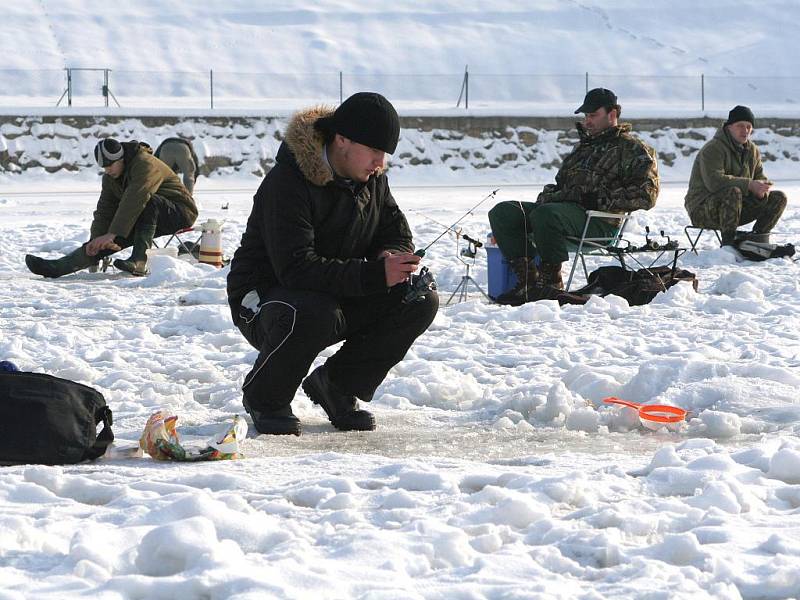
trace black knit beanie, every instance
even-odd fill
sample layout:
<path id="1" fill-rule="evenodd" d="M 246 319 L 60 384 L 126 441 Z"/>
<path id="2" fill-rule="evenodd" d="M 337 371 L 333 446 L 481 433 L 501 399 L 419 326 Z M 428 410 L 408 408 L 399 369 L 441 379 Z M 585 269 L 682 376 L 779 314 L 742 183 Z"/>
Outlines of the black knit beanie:
<path id="1" fill-rule="evenodd" d="M 396 149 L 399 137 L 400 126 L 398 114 L 390 102 L 382 95 L 372 92 L 358 92 L 345 100 L 335 111 L 331 116 L 320 118 L 315 123 L 315 128 L 324 132 L 337 133 L 353 141 L 369 147 L 381 150 L 392 155 Z"/>
<path id="2" fill-rule="evenodd" d="M 112 138 L 107 138 L 99 141 L 96 145 L 94 150 L 94 154 L 97 164 L 102 168 L 109 166 L 113 163 L 123 158 L 124 152 L 120 143 L 116 140 Z"/>
<path id="3" fill-rule="evenodd" d="M 744 121 L 749 122 L 754 128 L 754 115 L 750 108 L 742 105 L 736 105 L 729 113 L 729 115 L 725 125 L 729 125 L 737 122 Z"/>

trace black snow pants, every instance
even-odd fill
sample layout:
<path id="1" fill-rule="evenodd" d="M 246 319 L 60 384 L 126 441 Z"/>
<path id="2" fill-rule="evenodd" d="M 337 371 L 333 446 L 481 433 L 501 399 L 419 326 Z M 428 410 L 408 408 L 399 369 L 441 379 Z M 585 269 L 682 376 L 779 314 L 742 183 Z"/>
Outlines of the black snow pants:
<path id="1" fill-rule="evenodd" d="M 340 349 L 326 360 L 326 368 L 332 381 L 337 388 L 364 401 L 369 401 L 389 370 L 403 358 L 415 339 L 425 331 L 433 320 L 438 308 L 438 296 L 432 291 L 424 299 L 408 304 L 401 303 L 405 286 L 395 286 L 389 293 L 362 297 L 343 298 L 315 291 L 273 288 L 260 298 L 261 309 L 255 315 L 244 309 L 232 306 L 234 322 L 251 345 L 260 351 L 253 368 L 245 379 L 243 390 L 245 407 L 265 411 L 271 411 L 290 404 L 298 387 L 319 353 L 328 346 L 344 341 Z"/>

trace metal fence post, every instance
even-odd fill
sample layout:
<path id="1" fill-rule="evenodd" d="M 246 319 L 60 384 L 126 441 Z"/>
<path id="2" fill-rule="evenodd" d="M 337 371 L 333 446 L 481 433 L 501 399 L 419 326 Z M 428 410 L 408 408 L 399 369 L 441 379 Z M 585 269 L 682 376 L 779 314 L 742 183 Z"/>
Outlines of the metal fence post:
<path id="1" fill-rule="evenodd" d="M 704 113 L 705 109 L 705 100 L 704 79 L 704 74 L 701 73 L 701 109 Z"/>
<path id="2" fill-rule="evenodd" d="M 210 108 L 213 109 L 214 107 L 214 94 L 213 73 L 213 69 L 209 70 L 210 92 Z"/>
<path id="3" fill-rule="evenodd" d="M 588 93 L 589 89 L 589 73 L 587 72 L 585 72 L 585 93 Z"/>
<path id="4" fill-rule="evenodd" d="M 56 107 L 60 106 L 61 102 L 64 98 L 66 96 L 68 100 L 68 106 L 72 105 L 71 75 L 71 70 L 69 67 L 65 67 L 66 80 L 66 89 L 63 91 L 56 104 Z"/>
<path id="5" fill-rule="evenodd" d="M 102 93 L 105 102 L 105 106 L 108 107 L 109 105 L 109 69 L 104 69 L 104 83 L 102 87 Z"/>
<path id="6" fill-rule="evenodd" d="M 465 99 L 465 109 L 468 109 L 469 80 L 468 66 L 469 65 L 465 65 L 464 76 L 462 80 L 462 85 L 457 102 L 456 107 L 459 107 L 462 97 L 466 98 Z"/>

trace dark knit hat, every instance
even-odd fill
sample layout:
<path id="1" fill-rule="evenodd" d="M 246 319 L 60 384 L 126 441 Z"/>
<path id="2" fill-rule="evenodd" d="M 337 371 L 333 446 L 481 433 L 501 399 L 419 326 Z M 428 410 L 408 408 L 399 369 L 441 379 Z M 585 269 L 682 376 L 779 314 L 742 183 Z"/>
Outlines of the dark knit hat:
<path id="1" fill-rule="evenodd" d="M 589 90 L 585 96 L 583 103 L 578 109 L 574 111 L 574 114 L 583 113 L 591 113 L 602 107 L 609 107 L 618 104 L 617 96 L 611 90 L 604 88 L 597 88 Z"/>
<path id="2" fill-rule="evenodd" d="M 355 142 L 392 154 L 396 149 L 399 137 L 400 126 L 398 114 L 390 102 L 382 95 L 372 92 L 358 92 L 345 100 L 335 111 L 331 116 L 320 118 L 315 123 L 315 127 L 320 131 L 339 134 Z"/>
<path id="3" fill-rule="evenodd" d="M 124 152 L 121 144 L 116 140 L 112 138 L 107 138 L 99 141 L 96 145 L 94 151 L 95 160 L 100 167 L 104 168 L 123 158 Z"/>
<path id="4" fill-rule="evenodd" d="M 754 128 L 754 115 L 750 108 L 742 105 L 737 105 L 730 111 L 725 125 L 729 125 L 737 122 L 744 121 L 749 122 Z"/>

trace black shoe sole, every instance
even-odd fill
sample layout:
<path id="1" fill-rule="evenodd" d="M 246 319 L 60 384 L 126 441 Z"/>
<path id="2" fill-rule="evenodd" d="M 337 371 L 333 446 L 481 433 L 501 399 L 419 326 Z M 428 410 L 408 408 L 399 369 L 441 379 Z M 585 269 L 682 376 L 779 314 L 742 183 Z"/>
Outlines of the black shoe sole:
<path id="1" fill-rule="evenodd" d="M 301 436 L 301 423 L 298 418 L 282 417 L 275 418 L 262 418 L 258 420 L 253 420 L 255 429 L 261 434 L 274 435 L 290 435 Z"/>

